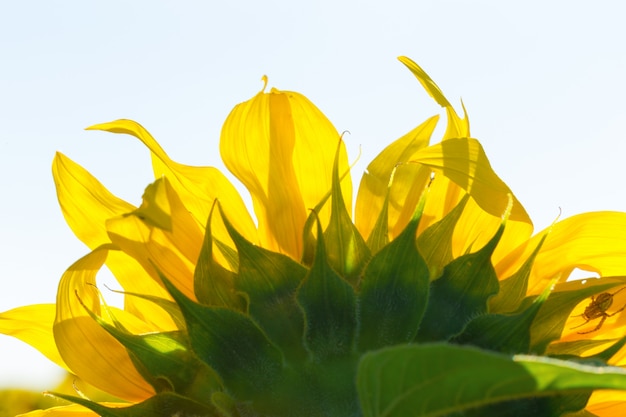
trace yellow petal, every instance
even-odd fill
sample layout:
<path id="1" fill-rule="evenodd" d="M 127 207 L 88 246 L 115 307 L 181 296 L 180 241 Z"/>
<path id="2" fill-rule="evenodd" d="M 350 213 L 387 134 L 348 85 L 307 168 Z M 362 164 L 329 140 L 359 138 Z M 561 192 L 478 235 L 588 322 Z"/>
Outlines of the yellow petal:
<path id="1" fill-rule="evenodd" d="M 106 232 L 105 223 L 107 219 L 127 213 L 135 209 L 135 207 L 110 193 L 98 180 L 82 167 L 58 151 L 53 162 L 53 176 L 57 191 L 57 195 L 64 217 L 75 235 L 91 249 L 93 249 L 102 244 L 110 242 Z"/>
<path id="2" fill-rule="evenodd" d="M 154 390 L 140 375 L 134 366 L 125 348 L 110 335 L 89 316 L 80 301 L 90 310 L 99 316 L 101 312 L 98 292 L 95 286 L 97 273 L 112 248 L 110 245 L 98 248 L 74 263 L 64 274 L 60 282 L 57 297 L 57 312 L 53 330 L 59 353 L 69 368 L 86 382 L 119 398 L 131 401 L 139 401 L 154 394 Z M 139 333 L 150 331 L 146 324 L 139 320 L 133 320 L 132 316 L 122 311 L 116 311 L 116 318 L 132 332 Z"/>
<path id="3" fill-rule="evenodd" d="M 220 149 L 225 165 L 247 188 L 251 193 L 258 224 L 260 243 L 266 248 L 288 254 L 295 259 L 300 259 L 302 252 L 302 231 L 310 208 L 315 207 L 331 188 L 333 160 L 339 139 L 339 134 L 329 121 L 306 97 L 294 92 L 273 90 L 268 94 L 261 92 L 250 100 L 236 106 L 229 115 L 223 126 L 220 142 Z M 342 183 L 343 196 L 348 206 L 351 201 L 351 181 L 348 174 Z M 345 147 L 341 144 L 339 172 L 346 172 L 348 168 Z M 322 222 L 327 222 L 330 215 L 328 204 L 319 215 Z M 224 206 L 224 211 L 232 217 L 229 210 Z"/>
<path id="4" fill-rule="evenodd" d="M 113 195 L 94 177 L 82 167 L 61 153 L 57 153 L 53 163 L 53 174 L 56 186 L 58 199 L 67 223 L 79 239 L 92 249 L 111 241 L 107 233 L 106 224 L 107 220 L 121 216 L 134 211 L 136 207 Z M 169 298 L 166 291 L 158 284 L 154 282 L 140 265 L 126 254 L 114 250 L 107 258 L 107 266 L 115 276 L 119 282 L 126 291 L 146 294 Z M 152 304 L 143 300 L 128 297 L 125 302 L 127 309 L 136 314 L 145 316 L 147 320 L 156 323 L 162 323 L 164 327 L 171 327 L 172 322 L 166 313 Z"/>
<path id="5" fill-rule="evenodd" d="M 534 263 L 529 280 L 529 294 L 535 294 L 541 292 L 549 280 L 560 275 L 561 280 L 566 280 L 572 271 L 576 268 L 596 273 L 601 276 L 615 276 L 626 275 L 626 264 L 623 257 L 626 252 L 626 213 L 616 212 L 589 212 L 570 217 L 553 225 Z M 540 240 L 543 233 L 539 233 L 530 240 L 528 244 L 513 252 L 495 266 L 499 274 L 509 275 L 517 269 L 529 255 Z"/>
<path id="6" fill-rule="evenodd" d="M 450 103 L 443 94 L 441 90 L 422 68 L 408 57 L 402 56 L 398 58 L 415 76 L 427 92 L 438 104 L 446 109 L 447 116 L 448 120 L 446 130 L 442 140 L 454 138 L 466 138 L 470 137 L 469 119 L 463 105 L 464 115 L 464 119 L 460 118 Z"/>
<path id="7" fill-rule="evenodd" d="M 471 195 L 482 209 L 493 216 L 500 217 L 506 210 L 512 192 L 500 178 L 494 172 L 478 140 L 468 138 L 450 139 L 420 150 L 416 154 L 413 160 L 431 168 L 448 178 Z M 514 201 L 509 220 L 533 224 L 520 202 L 514 197 Z"/>
<path id="8" fill-rule="evenodd" d="M 599 417 L 622 417 L 626 415 L 626 403 L 624 395 L 624 391 L 610 390 L 597 390 L 592 393 L 587 404 L 586 410 Z"/>
<path id="9" fill-rule="evenodd" d="M 130 216 L 118 217 L 107 222 L 107 228 L 112 241 L 141 264 L 144 270 L 148 272 L 155 282 L 160 282 L 157 270 L 163 273 L 182 291 L 191 299 L 195 299 L 193 277 L 196 262 L 199 256 L 203 240 L 203 233 L 191 216 L 166 178 L 162 178 L 149 186 L 144 195 L 144 204 Z M 167 226 L 170 230 L 162 228 Z"/>
<path id="10" fill-rule="evenodd" d="M 385 148 L 368 166 L 361 180 L 357 197 L 355 211 L 355 223 L 361 234 L 367 239 L 373 228 L 382 209 L 392 172 L 397 167 L 391 186 L 389 201 L 389 226 L 392 240 L 406 226 L 414 211 L 423 189 L 430 176 L 430 170 L 415 164 L 406 164 L 413 156 L 416 151 L 427 146 L 438 119 L 434 116 Z"/>
<path id="11" fill-rule="evenodd" d="M 151 152 L 153 168 L 155 178 L 167 177 L 171 184 L 178 194 L 183 204 L 192 214 L 198 225 L 204 227 L 214 200 L 218 199 L 226 211 L 230 215 L 229 219 L 241 234 L 253 242 L 257 242 L 256 229 L 243 201 L 235 188 L 230 182 L 220 171 L 213 167 L 196 167 L 180 164 L 172 160 L 149 133 L 139 124 L 130 120 L 118 120 L 112 122 L 95 125 L 88 128 L 88 130 L 101 130 L 116 133 L 128 134 L 134 136 L 147 146 Z M 215 238 L 225 242 L 230 242 L 230 238 L 222 222 L 216 222 L 213 231 Z"/>
<path id="12" fill-rule="evenodd" d="M 55 343 L 52 329 L 57 307 L 53 304 L 39 304 L 20 307 L 1 313 L 0 314 L 0 333 L 14 337 L 32 346 L 38 350 L 49 359 L 61 367 L 69 371 L 68 367 L 64 362 L 59 353 Z"/>
<path id="13" fill-rule="evenodd" d="M 66 416 L 73 417 L 97 417 L 98 415 L 94 412 L 76 404 L 71 404 L 73 405 L 54 407 L 48 409 L 32 411 L 27 413 L 19 415 L 15 417 L 62 417 Z M 128 403 L 112 403 L 101 403 L 102 405 L 110 407 L 121 407 L 128 406 Z"/>

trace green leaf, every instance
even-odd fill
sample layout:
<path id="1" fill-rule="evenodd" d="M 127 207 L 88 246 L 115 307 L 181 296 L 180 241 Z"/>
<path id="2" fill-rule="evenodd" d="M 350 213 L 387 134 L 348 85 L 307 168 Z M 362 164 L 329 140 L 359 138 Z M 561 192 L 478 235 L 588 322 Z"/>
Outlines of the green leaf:
<path id="1" fill-rule="evenodd" d="M 235 292 L 234 285 L 234 273 L 228 270 L 215 261 L 213 254 L 213 245 L 211 229 L 211 222 L 215 203 L 210 211 L 206 226 L 205 236 L 204 240 L 194 273 L 194 292 L 199 302 L 206 305 L 224 307 L 235 309 L 239 311 L 245 311 L 245 301 L 240 295 Z"/>
<path id="2" fill-rule="evenodd" d="M 402 417 L 409 416 L 430 417 L 443 416 L 504 401 L 578 393 L 596 389 L 626 389 L 626 371 L 620 368 L 584 366 L 566 361 L 526 355 L 511 356 L 490 352 L 467 346 L 456 346 L 443 343 L 397 346 L 365 354 L 360 362 L 357 377 L 357 387 L 364 417 Z M 495 415 L 517 416 L 514 409 L 510 413 Z"/>
<path id="3" fill-rule="evenodd" d="M 462 333 L 452 339 L 452 343 L 463 344 L 469 344 L 478 347 L 495 351 L 502 353 L 529 353 L 531 337 L 531 332 L 532 324 L 541 307 L 549 295 L 549 289 L 546 289 L 531 305 L 520 313 L 507 315 L 501 314 L 486 314 L 478 317 L 470 321 Z"/>
<path id="4" fill-rule="evenodd" d="M 370 252 L 363 238 L 353 223 L 345 205 L 341 189 L 338 171 L 338 163 L 340 146 L 338 146 L 333 167 L 333 176 L 331 196 L 331 214 L 329 223 L 324 235 L 326 241 L 328 262 L 340 275 L 357 288 L 360 275 L 365 265 L 371 256 Z M 318 238 L 322 235 L 318 233 Z"/>
<path id="5" fill-rule="evenodd" d="M 318 221 L 318 236 L 313 264 L 307 276 L 299 288 L 297 295 L 297 300 L 304 313 L 305 321 L 305 332 L 304 343 L 308 350 L 315 360 L 323 360 L 347 356 L 353 351 L 357 326 L 356 307 L 356 298 L 353 288 L 332 269 L 327 258 L 321 226 Z"/>
<path id="6" fill-rule="evenodd" d="M 359 350 L 365 351 L 395 344 L 411 342 L 415 337 L 426 308 L 430 280 L 428 267 L 417 250 L 416 243 L 416 233 L 425 199 L 422 199 L 414 216 L 400 235 L 376 254 L 365 268 L 360 297 L 360 321 Z"/>
<path id="7" fill-rule="evenodd" d="M 273 343 L 280 347 L 287 359 L 302 360 L 306 355 L 302 342 L 302 338 L 304 331 L 304 320 L 302 312 L 296 301 L 295 295 L 298 287 L 307 273 L 307 269 L 287 256 L 267 250 L 252 244 L 237 232 L 222 213 L 225 225 L 238 250 L 239 256 L 239 270 L 235 277 L 235 288 L 247 294 L 248 300 L 248 311 L 251 317 L 256 321 Z"/>
<path id="8" fill-rule="evenodd" d="M 441 277 L 431 283 L 429 302 L 416 339 L 421 342 L 447 340 L 451 337 L 460 333 L 468 322 L 472 319 L 487 312 L 487 304 L 490 297 L 498 292 L 498 280 L 490 259 L 493 252 L 504 230 L 504 225 L 502 225 L 491 240 L 481 249 L 477 252 L 461 256 L 445 266 Z"/>
<path id="9" fill-rule="evenodd" d="M 605 277 L 601 279 L 591 279 L 572 281 L 558 284 L 555 288 L 541 308 L 533 324 L 531 335 L 531 352 L 538 354 L 543 354 L 551 342 L 559 339 L 567 320 L 575 306 L 587 298 L 593 295 L 607 291 L 609 289 L 626 283 L 626 278 L 610 277 Z M 585 322 L 581 317 L 581 323 Z"/>
<path id="10" fill-rule="evenodd" d="M 225 387 L 239 400 L 264 400 L 276 382 L 281 377 L 282 367 L 282 354 L 249 317 L 239 312 L 218 307 L 209 307 L 198 304 L 189 299 L 164 277 L 160 275 L 163 283 L 181 309 L 185 318 L 192 348 L 198 357 L 217 372 L 224 382 Z"/>
<path id="11" fill-rule="evenodd" d="M 103 417 L 170 417 L 174 416 L 179 417 L 195 417 L 199 416 L 208 417 L 222 417 L 214 408 L 200 404 L 190 399 L 171 392 L 164 392 L 149 398 L 141 403 L 125 407 L 114 408 L 101 405 L 83 398 L 57 393 L 51 393 L 51 395 L 81 405 Z"/>
<path id="12" fill-rule="evenodd" d="M 490 311 L 496 313 L 509 313 L 515 311 L 520 305 L 526 296 L 528 285 L 528 281 L 535 259 L 547 236 L 546 233 L 541 239 L 538 245 L 520 268 L 512 276 L 500 281 L 500 290 L 496 296 L 490 299 L 489 306 Z"/>
<path id="13" fill-rule="evenodd" d="M 439 221 L 435 223 L 422 232 L 417 239 L 417 246 L 431 272 L 431 277 L 434 279 L 440 276 L 441 270 L 453 260 L 452 247 L 452 236 L 456 225 L 466 205 L 470 194 L 466 194 L 456 206 L 444 217 Z"/>

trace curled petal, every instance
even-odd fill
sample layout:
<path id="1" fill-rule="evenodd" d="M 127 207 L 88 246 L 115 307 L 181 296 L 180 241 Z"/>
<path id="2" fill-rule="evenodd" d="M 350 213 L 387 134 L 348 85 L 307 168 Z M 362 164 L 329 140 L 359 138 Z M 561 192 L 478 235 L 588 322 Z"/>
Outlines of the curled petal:
<path id="1" fill-rule="evenodd" d="M 180 164 L 172 160 L 143 126 L 131 120 L 121 120 L 90 126 L 87 130 L 101 130 L 116 133 L 128 134 L 134 136 L 147 146 L 151 152 L 153 168 L 155 178 L 167 177 L 171 184 L 178 194 L 183 204 L 192 214 L 198 225 L 204 227 L 214 200 L 218 199 L 230 216 L 235 227 L 248 239 L 253 242 L 257 241 L 255 225 L 250 216 L 241 197 L 235 188 L 230 182 L 220 171 L 213 167 L 197 167 Z M 215 223 L 214 237 L 220 241 L 230 242 L 229 236 L 221 221 Z"/>
<path id="2" fill-rule="evenodd" d="M 511 190 L 506 185 L 494 172 L 480 144 L 477 140 L 469 138 L 450 139 L 420 150 L 414 157 L 414 161 L 429 167 L 439 172 L 470 194 L 482 209 L 493 216 L 500 217 L 505 211 L 509 202 L 509 196 L 513 195 Z M 513 207 L 510 216 L 510 220 L 533 224 L 520 202 L 514 197 Z"/>
<path id="3" fill-rule="evenodd" d="M 54 337 L 61 357 L 73 373 L 77 374 L 86 382 L 106 392 L 123 399 L 133 401 L 144 399 L 154 394 L 152 387 L 142 378 L 134 366 L 125 348 L 111 336 L 88 315 L 85 308 L 100 316 L 101 310 L 99 295 L 95 285 L 96 274 L 103 264 L 109 251 L 114 248 L 108 245 L 96 249 L 73 264 L 64 274 L 59 284 L 56 316 L 53 328 Z M 142 333 L 154 330 L 142 321 L 123 311 L 115 310 L 117 319 L 132 333 Z"/>
<path id="4" fill-rule="evenodd" d="M 263 247 L 287 254 L 295 259 L 300 259 L 303 250 L 302 231 L 310 208 L 315 207 L 331 189 L 333 160 L 339 138 L 339 134 L 326 117 L 306 97 L 294 92 L 273 90 L 269 93 L 260 93 L 250 100 L 236 106 L 225 121 L 221 134 L 220 149 L 225 165 L 247 188 L 251 193 L 258 224 L 260 242 Z M 342 183 L 342 191 L 346 202 L 351 202 L 351 182 L 348 175 Z M 339 172 L 346 172 L 348 168 L 345 146 L 341 144 Z M 331 213 L 326 206 L 318 215 L 326 224 Z M 235 218 L 225 206 L 230 218 Z"/>
<path id="5" fill-rule="evenodd" d="M 626 265 L 623 260 L 626 252 L 626 213 L 616 212 L 590 212 L 576 215 L 561 221 L 553 225 L 534 263 L 529 280 L 529 294 L 539 293 L 550 279 L 559 276 L 562 281 L 566 280 L 575 268 L 596 273 L 601 276 L 617 276 L 626 275 Z M 495 265 L 498 274 L 508 275 L 515 271 L 528 257 L 541 238 L 544 233 L 539 233 L 530 240 L 518 250 L 514 251 Z"/>
<path id="6" fill-rule="evenodd" d="M 92 250 L 102 244 L 110 242 L 105 227 L 106 220 L 132 211 L 135 207 L 110 193 L 102 184 L 85 169 L 58 151 L 53 162 L 53 176 L 56 188 L 58 201 L 66 221 L 76 236 Z"/>

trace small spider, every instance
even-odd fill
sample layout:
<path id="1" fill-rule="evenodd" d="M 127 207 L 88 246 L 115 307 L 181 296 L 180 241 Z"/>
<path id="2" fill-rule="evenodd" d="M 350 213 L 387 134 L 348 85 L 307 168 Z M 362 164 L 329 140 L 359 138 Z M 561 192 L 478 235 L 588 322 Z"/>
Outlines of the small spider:
<path id="1" fill-rule="evenodd" d="M 606 312 L 611 306 L 613 302 L 613 296 L 626 288 L 626 287 L 622 287 L 622 288 L 613 293 L 604 292 L 596 296 L 591 296 L 591 301 L 582 314 L 574 317 L 583 317 L 586 322 L 572 328 L 573 329 L 580 327 L 595 319 L 600 318 L 600 320 L 595 328 L 587 331 L 577 332 L 580 334 L 584 334 L 591 333 L 600 329 L 607 318 L 615 315 L 626 309 L 626 304 L 616 311 L 610 314 Z"/>

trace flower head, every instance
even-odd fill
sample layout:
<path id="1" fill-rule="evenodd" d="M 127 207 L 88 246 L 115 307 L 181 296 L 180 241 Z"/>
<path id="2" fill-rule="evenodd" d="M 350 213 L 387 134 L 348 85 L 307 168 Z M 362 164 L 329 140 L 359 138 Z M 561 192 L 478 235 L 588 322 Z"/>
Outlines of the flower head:
<path id="1" fill-rule="evenodd" d="M 617 288 L 626 284 L 626 212 L 585 213 L 559 222 L 534 236 L 530 217 L 505 183 L 495 174 L 479 141 L 471 137 L 467 113 L 461 118 L 431 78 L 409 58 L 399 58 L 447 114 L 447 126 L 441 142 L 429 144 L 438 118 L 432 117 L 389 145 L 370 163 L 360 182 L 353 216 L 349 160 L 341 136 L 322 112 L 300 93 L 272 89 L 236 106 L 226 119 L 219 142 L 223 163 L 251 193 L 254 220 L 233 184 L 216 168 L 186 166 L 173 161 L 140 124 L 124 119 L 88 128 L 135 136 L 151 150 L 155 181 L 146 188 L 139 208 L 114 196 L 86 170 L 59 152 L 54 159 L 53 172 L 61 209 L 71 229 L 92 250 L 68 269 L 60 281 L 56 304 L 23 307 L 0 314 L 0 330 L 35 346 L 56 363 L 96 387 L 121 399 L 120 404 L 104 404 L 58 394 L 99 414 L 112 416 L 186 413 L 216 416 L 259 415 L 406 415 L 408 409 L 436 416 L 473 409 L 478 415 L 528 412 L 550 414 L 583 409 L 591 395 L 590 409 L 597 410 L 616 397 L 609 391 L 591 393 L 595 389 L 626 389 L 626 373 L 606 365 L 623 365 L 621 306 L 626 305 L 626 293 Z M 124 290 L 124 305 L 119 308 L 106 305 L 95 275 L 106 264 Z M 582 282 L 566 282 L 574 267 L 596 273 L 604 278 Z M 470 392 L 465 389 L 469 374 L 480 389 Z M 442 389 L 456 404 L 437 397 Z M 624 401 L 610 405 L 622 411 Z"/>

